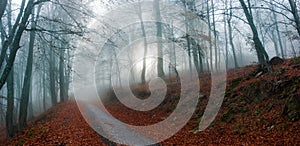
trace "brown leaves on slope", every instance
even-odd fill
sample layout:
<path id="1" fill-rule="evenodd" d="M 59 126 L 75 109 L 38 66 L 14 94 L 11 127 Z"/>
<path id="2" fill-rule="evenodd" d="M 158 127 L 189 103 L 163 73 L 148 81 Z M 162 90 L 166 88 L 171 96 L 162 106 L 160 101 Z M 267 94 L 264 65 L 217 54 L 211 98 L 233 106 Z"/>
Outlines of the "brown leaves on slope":
<path id="1" fill-rule="evenodd" d="M 189 121 L 187 125 L 176 134 L 160 144 L 165 145 L 300 145 L 300 121 L 294 122 L 290 122 L 286 116 L 282 114 L 282 110 L 285 104 L 286 97 L 278 97 L 290 93 L 300 95 L 299 84 L 298 85 L 293 82 L 299 78 L 300 74 L 300 59 L 292 59 L 279 66 L 273 66 L 273 71 L 270 73 L 265 73 L 256 78 L 257 66 L 250 66 L 243 68 L 228 71 L 227 81 L 227 89 L 225 99 L 221 109 L 215 121 L 205 130 L 195 134 L 194 132 L 197 128 L 207 102 L 210 88 L 209 86 L 210 80 L 207 76 L 202 76 L 201 88 L 201 92 L 206 95 L 199 103 L 193 118 Z M 93 131 L 83 119 L 74 101 L 67 101 L 69 102 L 59 104 L 30 124 L 29 127 L 12 139 L 0 143 L 4 145 L 15 145 L 19 144 L 30 145 L 103 145 L 97 133 Z M 168 90 L 168 96 L 164 102 L 164 106 L 149 112 L 138 113 L 127 109 L 119 103 L 114 101 L 107 104 L 106 107 L 112 115 L 126 123 L 134 125 L 149 125 L 164 120 L 173 110 L 177 103 L 178 97 L 180 94 L 180 90 L 176 89 L 174 84 L 170 84 Z M 148 87 L 141 85 L 132 88 L 137 96 L 145 99 L 149 94 Z M 283 89 L 287 86 L 291 86 L 297 90 Z"/>

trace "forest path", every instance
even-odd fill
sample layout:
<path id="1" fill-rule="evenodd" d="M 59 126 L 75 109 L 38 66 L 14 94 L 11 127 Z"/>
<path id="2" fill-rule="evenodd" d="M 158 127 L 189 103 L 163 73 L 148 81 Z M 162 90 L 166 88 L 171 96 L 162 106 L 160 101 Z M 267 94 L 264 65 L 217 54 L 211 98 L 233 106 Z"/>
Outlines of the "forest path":
<path id="1" fill-rule="evenodd" d="M 104 111 L 103 110 L 103 109 L 93 104 L 87 103 L 81 105 L 81 108 L 84 108 L 84 115 L 89 119 L 93 119 L 93 121 L 89 121 L 91 124 L 94 130 L 101 131 L 101 133 L 105 134 L 106 138 L 108 138 L 111 140 L 116 141 L 120 143 L 131 145 L 143 145 L 146 143 L 154 143 L 152 139 L 143 136 L 129 127 L 124 124 Z"/>
<path id="2" fill-rule="evenodd" d="M 103 137 L 96 132 L 91 127 L 83 117 L 81 113 L 75 100 L 72 100 L 59 104 L 51 108 L 44 113 L 37 117 L 33 120 L 29 122 L 28 127 L 11 139 L 5 139 L 5 134 L 1 134 L 0 141 L 0 146 L 15 145 L 72 145 L 91 145 L 95 146 L 110 145 L 114 145 L 116 144 Z M 94 124 L 94 128 L 105 131 L 107 135 L 111 136 L 110 139 L 117 139 L 124 140 L 123 143 L 128 143 L 132 145 L 142 143 L 153 143 L 152 140 L 142 136 L 129 128 L 103 111 L 97 106 L 93 104 L 85 104 L 80 108 L 84 108 L 88 116 L 93 117 Z M 122 133 L 118 131 L 123 131 Z"/>

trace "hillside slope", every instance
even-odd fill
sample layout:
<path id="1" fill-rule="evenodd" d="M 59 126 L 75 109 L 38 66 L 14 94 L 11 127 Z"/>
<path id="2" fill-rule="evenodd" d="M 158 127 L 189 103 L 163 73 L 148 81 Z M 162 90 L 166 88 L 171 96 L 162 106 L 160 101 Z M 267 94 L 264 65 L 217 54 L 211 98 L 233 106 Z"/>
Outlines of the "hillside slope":
<path id="1" fill-rule="evenodd" d="M 238 69 L 228 71 L 228 75 L 227 88 L 224 101 L 215 121 L 205 131 L 197 132 L 197 128 L 208 100 L 210 77 L 204 76 L 201 80 L 201 91 L 205 96 L 199 101 L 197 110 L 192 118 L 185 127 L 172 137 L 161 143 L 163 145 L 257 145 L 296 145 L 300 144 L 300 87 L 300 58 L 285 60 L 283 64 L 272 66 L 272 71 L 267 73 L 260 70 L 258 66 L 253 65 Z M 96 132 L 93 131 L 83 119 L 74 101 L 67 102 L 58 104 L 42 115 L 38 117 L 29 124 L 28 128 L 21 132 L 15 137 L 9 140 L 1 140 L 0 145 L 100 145 L 105 145 Z M 109 101 L 106 106 L 110 113 L 117 118 L 126 123 L 136 125 L 149 125 L 163 120 L 171 114 L 177 103 L 180 93 L 179 87 L 171 82 L 168 85 L 168 91 L 166 99 L 160 107 L 152 111 L 140 113 L 126 108 L 116 100 Z M 150 93 L 146 85 L 139 85 L 132 87 L 133 92 L 140 98 L 146 98 Z"/>

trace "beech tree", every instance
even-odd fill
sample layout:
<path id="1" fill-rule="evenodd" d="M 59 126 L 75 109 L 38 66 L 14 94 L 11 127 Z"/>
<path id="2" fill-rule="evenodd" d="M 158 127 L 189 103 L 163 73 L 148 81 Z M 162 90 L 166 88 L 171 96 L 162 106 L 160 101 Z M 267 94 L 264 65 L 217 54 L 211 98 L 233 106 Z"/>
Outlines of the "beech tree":
<path id="1" fill-rule="evenodd" d="M 289 0 L 289 3 L 291 8 L 291 12 L 293 15 L 296 26 L 297 31 L 300 37 L 300 19 L 297 8 L 296 3 L 297 2 L 293 0 Z"/>
<path id="2" fill-rule="evenodd" d="M 248 22 L 253 34 L 253 39 L 259 63 L 267 65 L 268 60 L 269 62 L 269 57 L 264 47 L 263 46 L 261 41 L 259 37 L 257 29 L 254 23 L 254 21 L 251 10 L 251 5 L 248 5 L 248 8 L 247 6 L 244 1 L 245 0 L 239 0 L 244 12 Z M 248 4 L 249 3 L 251 2 L 248 0 Z"/>
<path id="3" fill-rule="evenodd" d="M 154 0 L 154 4 L 153 2 L 154 8 L 154 14 L 156 22 L 157 36 L 157 50 L 158 54 L 157 63 L 157 71 L 158 77 L 160 77 L 164 78 L 165 74 L 164 72 L 163 61 L 163 52 L 162 35 L 162 27 L 160 11 L 160 7 L 159 0 Z"/>
<path id="4" fill-rule="evenodd" d="M 31 31 L 30 33 L 29 48 L 28 46 L 29 51 L 28 52 L 26 69 L 24 78 L 22 91 L 21 98 L 19 116 L 19 120 L 18 127 L 19 129 L 23 129 L 26 125 L 27 121 L 27 115 L 29 100 L 29 95 L 31 90 L 31 86 L 33 62 L 33 52 L 36 34 L 35 35 L 35 31 Z M 41 7 L 42 6 L 39 6 L 37 12 L 38 13 L 35 13 L 35 8 L 32 8 L 31 13 L 32 18 L 31 19 L 31 29 L 34 30 L 36 29 L 37 22 L 35 21 L 38 19 Z"/>

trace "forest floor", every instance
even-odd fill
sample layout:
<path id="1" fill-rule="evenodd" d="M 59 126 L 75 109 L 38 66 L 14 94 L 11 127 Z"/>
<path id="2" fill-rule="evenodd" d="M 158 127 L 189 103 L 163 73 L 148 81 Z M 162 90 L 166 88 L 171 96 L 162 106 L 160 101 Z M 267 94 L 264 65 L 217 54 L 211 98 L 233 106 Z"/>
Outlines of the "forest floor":
<path id="1" fill-rule="evenodd" d="M 267 73 L 261 72 L 257 65 L 252 65 L 238 69 L 228 71 L 227 76 L 227 87 L 223 104 L 214 122 L 205 130 L 201 132 L 196 132 L 204 110 L 209 99 L 210 87 L 203 85 L 209 83 L 210 77 L 204 77 L 200 80 L 204 80 L 207 82 L 200 82 L 201 86 L 201 92 L 205 95 L 198 104 L 196 111 L 186 126 L 185 126 L 175 135 L 160 143 L 163 145 L 300 145 L 300 58 L 286 60 L 283 64 L 272 66 L 272 71 Z M 74 100 L 58 104 L 43 114 L 30 121 L 27 128 L 20 132 L 13 138 L 7 140 L 4 135 L 0 136 L 0 145 L 106 145 L 100 137 L 84 120 Z M 168 93 L 162 108 L 144 113 L 137 113 L 134 111 L 128 111 L 122 104 L 115 100 L 111 100 L 106 103 L 106 107 L 111 114 L 115 117 L 126 123 L 136 125 L 145 125 L 152 124 L 165 119 L 175 109 L 177 102 L 173 100 L 181 93 L 171 82 L 168 86 Z M 132 88 L 135 94 L 142 98 L 146 97 L 150 94 L 146 85 L 139 85 Z"/>

